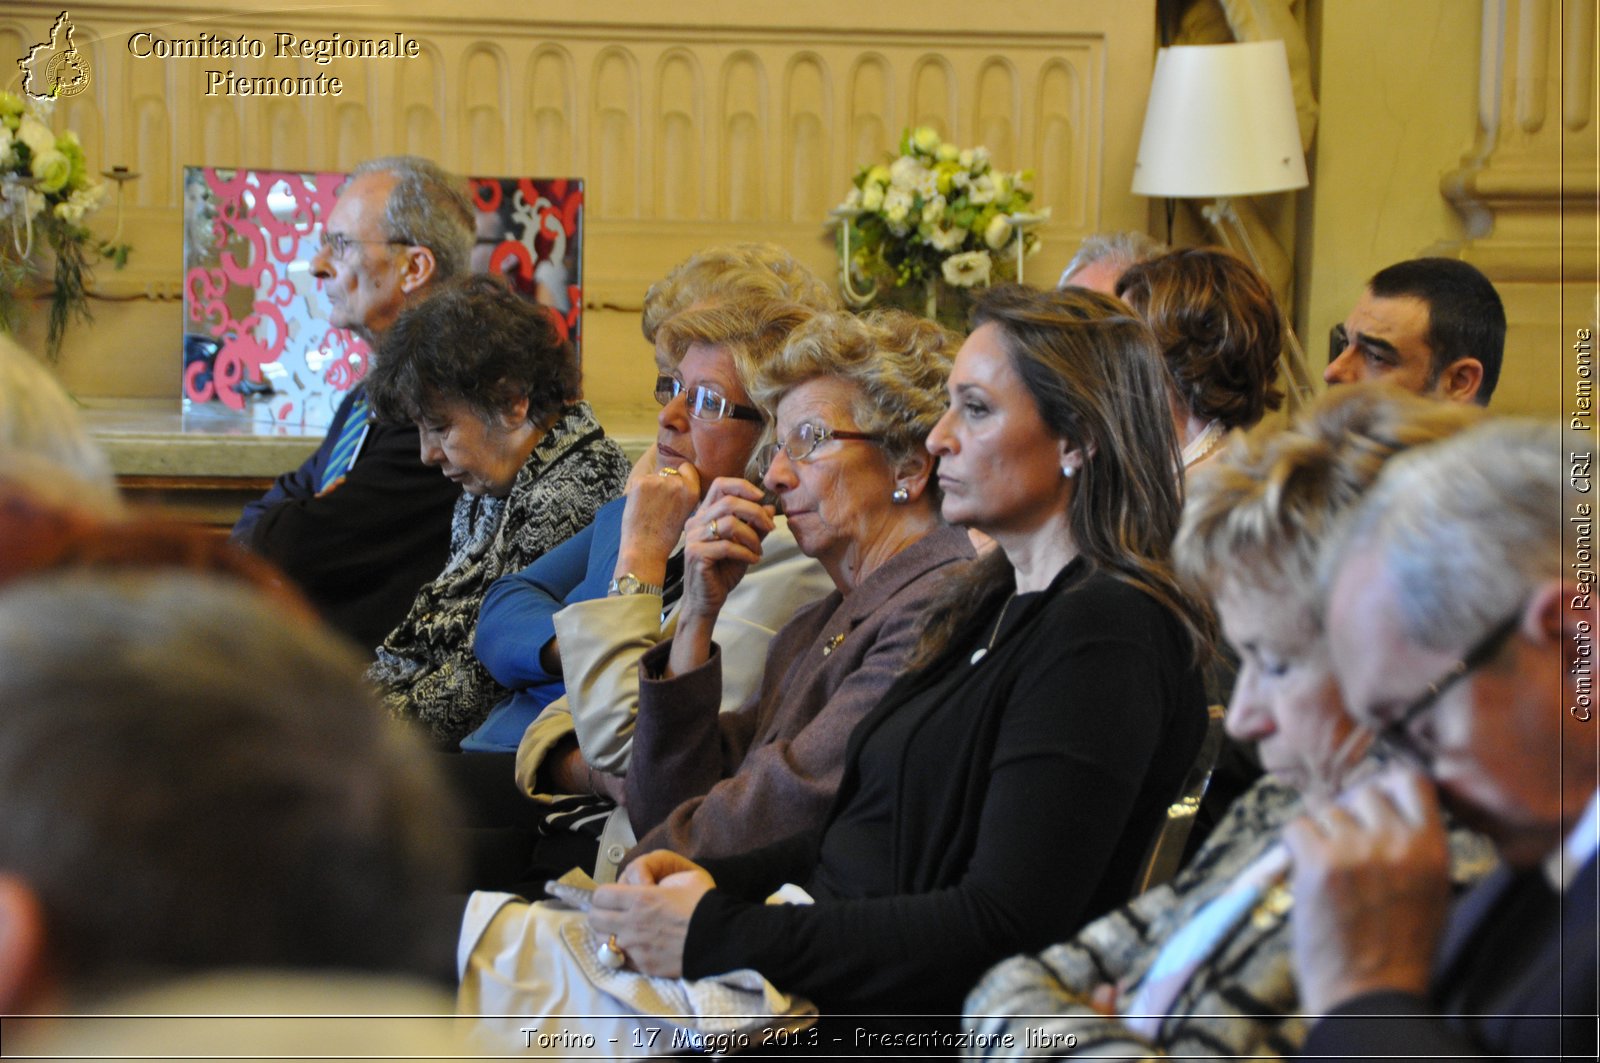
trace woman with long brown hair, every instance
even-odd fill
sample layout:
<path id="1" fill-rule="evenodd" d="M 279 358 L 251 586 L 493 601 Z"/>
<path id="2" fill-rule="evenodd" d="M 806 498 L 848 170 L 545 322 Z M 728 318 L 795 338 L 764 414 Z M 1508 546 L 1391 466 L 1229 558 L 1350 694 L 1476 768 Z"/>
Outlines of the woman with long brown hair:
<path id="1" fill-rule="evenodd" d="M 986 532 L 999 546 L 939 597 L 909 671 L 863 719 L 850 740 L 839 795 L 823 826 L 745 854 L 695 863 L 665 850 L 644 854 L 594 896 L 590 921 L 609 957 L 647 975 L 700 977 L 753 968 L 780 990 L 809 997 L 825 1014 L 950 1015 L 932 1033 L 949 1032 L 964 994 L 988 963 L 1060 936 L 1126 899 L 1147 845 L 1199 747 L 1207 716 L 1197 660 L 1207 640 L 1205 614 L 1179 589 L 1167 559 L 1181 509 L 1175 438 L 1165 411 L 1165 374 L 1147 329 L 1111 297 L 1080 290 L 1045 293 L 1012 286 L 986 293 L 948 381 L 949 408 L 929 437 L 946 520 Z M 761 900 L 787 882 L 801 884 L 815 903 L 774 905 Z"/>

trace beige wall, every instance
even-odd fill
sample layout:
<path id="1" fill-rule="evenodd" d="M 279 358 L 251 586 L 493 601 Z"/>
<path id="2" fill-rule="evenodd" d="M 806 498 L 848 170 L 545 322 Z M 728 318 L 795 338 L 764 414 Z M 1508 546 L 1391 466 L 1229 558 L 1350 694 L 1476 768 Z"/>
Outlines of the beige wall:
<path id="1" fill-rule="evenodd" d="M 1031 276 L 1051 279 L 1085 231 L 1143 225 L 1156 211 L 1127 191 L 1152 61 L 1153 2 L 923 0 L 865 5 L 853 0 L 816 0 L 802 7 L 774 0 L 701 0 L 640 26 L 638 0 L 589 0 L 564 22 L 536 22 L 513 0 L 480 0 L 468 18 L 442 0 L 332 12 L 316 6 L 271 16 L 239 16 L 194 0 L 174 0 L 158 9 L 107 3 L 73 5 L 81 42 L 96 37 L 94 97 L 62 111 L 84 135 L 96 165 L 129 164 L 146 175 L 131 186 L 125 233 L 137 249 L 129 272 L 100 271 L 96 326 L 72 333 L 59 373 L 81 395 L 178 395 L 179 277 L 178 172 L 188 162 L 344 167 L 381 150 L 416 150 L 477 172 L 569 171 L 591 181 L 586 271 L 588 389 L 602 411 L 621 431 L 647 426 L 652 413 L 635 316 L 645 286 L 696 247 L 733 239 L 773 238 L 824 270 L 832 258 L 822 219 L 857 165 L 909 123 L 931 122 L 964 143 L 987 142 L 1005 165 L 1038 169 L 1043 198 L 1056 212 Z M 1322 109 L 1309 189 L 1295 197 L 1296 316 L 1314 372 L 1326 362 L 1326 338 L 1377 267 L 1422 253 L 1460 254 L 1486 269 L 1507 298 L 1513 340 L 1497 409 L 1553 413 L 1561 406 L 1562 317 L 1593 319 L 1593 280 L 1574 275 L 1575 261 L 1593 261 L 1593 5 L 1584 0 L 1307 0 L 1306 20 Z M 416 66 L 334 64 L 353 86 L 341 100 L 292 105 L 204 99 L 199 82 L 210 62 L 130 63 L 121 42 L 138 27 L 191 35 L 200 27 L 254 33 L 285 27 L 307 33 L 405 31 L 424 40 L 429 58 Z M 9 56 L 40 37 L 60 6 L 21 0 L 0 15 L 0 53 Z M 1566 206 L 1566 256 L 1556 195 L 1563 184 L 1581 206 Z M 37 319 L 23 337 L 42 347 Z"/>
<path id="2" fill-rule="evenodd" d="M 1323 0 L 1310 8 L 1308 25 L 1321 110 L 1320 126 L 1308 161 L 1312 180 L 1301 217 L 1298 320 L 1303 324 L 1308 357 L 1316 371 L 1326 364 L 1328 330 L 1345 318 L 1368 277 L 1385 265 L 1418 255 L 1439 243 L 1459 241 L 1465 233 L 1461 218 L 1439 192 L 1440 177 L 1456 167 L 1473 142 L 1481 14 L 1474 0 Z"/>
<path id="3" fill-rule="evenodd" d="M 1297 256 L 1301 282 L 1297 312 L 1313 367 L 1325 365 L 1328 329 L 1343 319 L 1371 273 L 1390 263 L 1425 253 L 1462 257 L 1488 274 L 1506 303 L 1508 334 L 1504 373 L 1492 405 L 1500 412 L 1557 416 L 1570 403 L 1571 339 L 1577 326 L 1594 323 L 1596 244 L 1595 6 L 1591 0 L 1406 0 L 1319 0 L 1308 11 L 1323 117 L 1312 158 L 1312 186 L 1303 196 Z"/>
<path id="4" fill-rule="evenodd" d="M 277 6 L 272 15 L 239 14 L 191 0 L 156 6 L 74 3 L 78 47 L 91 50 L 92 92 L 61 108 L 60 121 L 80 130 L 95 166 L 128 165 L 144 175 L 130 187 L 125 231 L 136 251 L 128 273 L 100 272 L 98 288 L 117 302 L 97 302 L 95 328 L 74 330 L 59 368 L 78 394 L 178 396 L 181 165 L 195 163 L 343 169 L 372 154 L 413 150 L 465 172 L 577 175 L 588 179 L 586 231 L 586 388 L 608 424 L 625 433 L 650 423 L 649 365 L 636 317 L 645 287 L 697 248 L 731 240 L 770 239 L 825 271 L 834 261 L 824 222 L 860 163 L 878 160 L 906 125 L 931 124 L 962 144 L 986 143 L 1002 167 L 1037 169 L 1040 201 L 1055 211 L 1031 273 L 1052 281 L 1083 235 L 1103 227 L 1137 227 L 1146 207 L 1127 189 L 1152 62 L 1154 0 L 1109 4 L 1080 0 L 862 4 L 854 0 L 700 2 L 652 11 L 638 0 L 584 0 L 558 21 L 537 21 L 526 4 L 495 0 L 465 6 L 445 0 L 339 9 L 318 5 Z M 192 38 L 200 31 L 270 38 L 273 30 L 371 36 L 400 30 L 421 40 L 423 58 L 400 63 L 132 59 L 125 41 L 140 29 Z M 301 101 L 206 97 L 205 70 L 222 66 L 247 74 L 337 73 L 346 83 L 342 97 Z M 44 35 L 60 5 L 21 0 L 0 16 L 0 55 L 11 56 Z M 25 336 L 41 347 L 35 321 Z"/>

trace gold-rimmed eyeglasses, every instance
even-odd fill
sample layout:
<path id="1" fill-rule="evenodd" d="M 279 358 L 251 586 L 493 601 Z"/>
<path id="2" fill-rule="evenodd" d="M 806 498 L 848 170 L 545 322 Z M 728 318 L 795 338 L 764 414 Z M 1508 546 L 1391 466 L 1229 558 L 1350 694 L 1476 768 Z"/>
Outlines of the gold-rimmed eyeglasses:
<path id="1" fill-rule="evenodd" d="M 812 422 L 803 422 L 793 428 L 782 440 L 763 447 L 759 455 L 759 467 L 763 476 L 768 471 L 780 450 L 794 463 L 809 460 L 818 447 L 832 439 L 877 442 L 882 438 L 877 435 L 858 431 L 834 429 L 828 426 Z"/>

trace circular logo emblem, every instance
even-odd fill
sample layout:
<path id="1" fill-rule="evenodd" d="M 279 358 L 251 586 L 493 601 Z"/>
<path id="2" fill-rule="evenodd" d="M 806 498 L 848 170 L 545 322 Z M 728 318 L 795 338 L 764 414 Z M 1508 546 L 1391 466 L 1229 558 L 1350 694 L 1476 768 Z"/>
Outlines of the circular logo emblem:
<path id="1" fill-rule="evenodd" d="M 46 69 L 45 83 L 49 92 L 58 98 L 75 96 L 87 88 L 90 80 L 90 66 L 80 51 L 74 50 L 59 52 L 50 59 Z"/>

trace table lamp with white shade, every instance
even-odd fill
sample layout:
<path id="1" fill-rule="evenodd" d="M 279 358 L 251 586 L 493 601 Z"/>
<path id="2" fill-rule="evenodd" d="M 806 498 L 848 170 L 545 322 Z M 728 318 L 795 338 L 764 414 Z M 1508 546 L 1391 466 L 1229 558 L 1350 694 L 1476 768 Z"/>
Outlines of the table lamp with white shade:
<path id="1" fill-rule="evenodd" d="M 1264 272 L 1258 254 L 1232 203 L 1232 198 L 1306 188 L 1308 181 L 1284 43 L 1275 40 L 1221 45 L 1167 47 L 1158 52 L 1132 186 L 1134 194 L 1158 197 L 1215 199 L 1202 213 L 1232 247 L 1235 233 L 1255 269 Z M 1304 353 L 1288 317 L 1284 315 L 1289 349 L 1284 352 L 1292 402 L 1296 407 L 1310 398 L 1312 388 Z"/>

